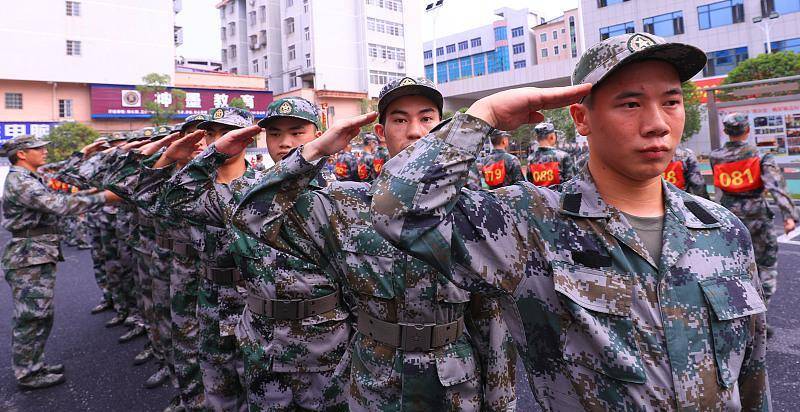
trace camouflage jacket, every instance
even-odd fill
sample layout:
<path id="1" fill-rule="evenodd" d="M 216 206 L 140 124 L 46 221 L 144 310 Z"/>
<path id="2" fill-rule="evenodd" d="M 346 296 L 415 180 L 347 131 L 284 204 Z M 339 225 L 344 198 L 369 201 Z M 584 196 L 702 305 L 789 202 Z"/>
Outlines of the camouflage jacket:
<path id="1" fill-rule="evenodd" d="M 528 157 L 528 180 L 538 186 L 549 186 L 563 184 L 577 174 L 577 170 L 574 161 L 574 156 L 562 150 L 552 147 L 540 147 Z"/>
<path id="2" fill-rule="evenodd" d="M 176 186 L 172 191 L 182 191 L 184 199 L 173 203 L 178 206 L 178 214 L 188 214 L 194 219 L 206 225 L 228 228 L 230 241 L 225 245 L 218 243 L 218 247 L 227 247 L 244 276 L 249 290 L 264 298 L 287 300 L 317 298 L 334 293 L 337 289 L 336 283 L 315 265 L 270 248 L 230 225 L 233 209 L 246 192 L 265 174 L 249 167 L 241 178 L 234 180 L 230 185 L 215 183 L 218 168 L 229 158 L 211 147 L 190 163 L 172 179 Z M 341 307 L 331 311 L 298 321 L 278 320 L 244 311 L 237 335 L 245 345 L 249 344 L 261 346 L 272 357 L 271 370 L 281 372 L 312 372 L 333 370 L 343 358 L 350 336 L 347 309 Z M 320 178 L 315 180 L 315 185 L 326 181 Z"/>
<path id="3" fill-rule="evenodd" d="M 379 146 L 376 151 L 374 155 L 374 161 L 373 163 L 375 171 L 375 176 L 377 176 L 382 170 L 383 165 L 390 159 L 390 155 L 388 150 L 389 149 L 383 146 Z"/>
<path id="4" fill-rule="evenodd" d="M 372 182 L 377 175 L 375 168 L 375 161 L 376 157 L 370 153 L 364 152 L 358 160 L 357 173 L 359 180 L 357 181 Z"/>
<path id="5" fill-rule="evenodd" d="M 771 195 L 780 209 L 784 219 L 792 218 L 798 222 L 798 213 L 786 189 L 786 184 L 781 170 L 773 154 L 761 154 L 754 145 L 743 142 L 732 142 L 728 141 L 722 148 L 712 151 L 709 156 L 710 164 L 715 173 L 715 185 L 722 190 L 722 197 L 720 203 L 740 218 L 750 218 L 768 216 L 772 214 L 767 205 L 763 196 L 765 191 Z M 753 158 L 760 159 L 755 167 L 759 169 L 761 183 L 758 188 L 749 191 L 734 193 L 719 187 L 724 181 L 720 182 L 720 171 L 726 172 L 718 167 Z M 741 180 L 746 183 L 755 176 L 745 177 Z"/>
<path id="6" fill-rule="evenodd" d="M 492 128 L 480 119 L 459 113 L 405 151 L 392 159 L 376 182 L 372 210 L 375 229 L 403 249 L 434 266 L 466 289 L 511 295 L 516 303 L 505 314 L 516 320 L 509 323 L 538 401 L 546 410 L 769 410 L 771 405 L 766 366 L 766 310 L 757 281 L 757 271 L 748 230 L 736 217 L 720 206 L 664 184 L 663 251 L 659 262 L 654 261 L 621 211 L 603 201 L 590 174 L 584 172 L 563 186 L 561 193 L 524 182 L 491 192 L 462 190 L 468 167 Z"/>
<path id="7" fill-rule="evenodd" d="M 358 161 L 353 153 L 347 152 L 343 152 L 338 155 L 334 164 L 334 170 L 337 180 L 342 181 L 360 181 L 358 174 Z"/>
<path id="8" fill-rule="evenodd" d="M 665 180 L 679 188 L 695 195 L 708 199 L 709 197 L 704 179 L 701 173 L 699 164 L 694 152 L 687 148 L 677 147 L 672 160 L 663 174 Z"/>
<path id="9" fill-rule="evenodd" d="M 6 230 L 13 231 L 49 226 L 60 226 L 62 222 L 61 216 L 92 211 L 100 208 L 105 202 L 104 194 L 84 195 L 72 195 L 50 190 L 38 175 L 24 168 L 11 165 L 4 184 L 2 225 Z M 61 234 L 43 234 L 29 238 L 12 237 L 6 246 L 2 258 L 2 264 L 5 269 L 13 269 L 47 263 L 54 263 L 63 259 L 60 248 Z"/>
<path id="10" fill-rule="evenodd" d="M 484 181 L 490 189 L 494 189 L 514 184 L 514 183 L 525 180 L 519 159 L 515 156 L 500 149 L 495 149 L 492 153 L 481 159 L 481 168 L 482 176 Z"/>

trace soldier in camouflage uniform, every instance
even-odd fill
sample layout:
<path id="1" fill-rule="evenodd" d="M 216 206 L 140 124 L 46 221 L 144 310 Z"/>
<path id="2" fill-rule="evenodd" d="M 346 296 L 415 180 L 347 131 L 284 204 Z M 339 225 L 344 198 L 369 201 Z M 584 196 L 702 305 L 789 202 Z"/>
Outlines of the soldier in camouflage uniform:
<path id="1" fill-rule="evenodd" d="M 321 190 L 310 184 L 326 161 L 324 154 L 331 155 L 348 144 L 362 126 L 373 122 L 377 114 L 372 113 L 342 122 L 327 131 L 322 137 L 299 148 L 282 159 L 241 202 L 234 214 L 234 224 L 273 247 L 314 263 L 338 279 L 346 296 L 354 298 L 353 309 L 358 311 L 358 331 L 351 346 L 349 410 L 478 410 L 482 405 L 484 391 L 478 353 L 465 329 L 465 314 L 469 311 L 470 295 L 435 273 L 433 268 L 399 251 L 383 240 L 371 227 L 369 212 L 371 189 L 368 183 L 335 182 Z M 386 134 L 389 152 L 395 154 L 425 135 L 441 118 L 442 96 L 426 79 L 402 78 L 385 86 L 379 102 L 380 126 L 375 128 L 377 135 Z M 477 309 L 492 316 L 492 308 L 484 306 Z M 485 341 L 503 343 L 502 332 L 499 339 L 488 337 Z M 487 349 L 487 356 L 497 355 Z M 497 380 L 506 380 L 507 374 Z"/>
<path id="2" fill-rule="evenodd" d="M 577 172 L 574 163 L 574 157 L 568 153 L 557 148 L 557 135 L 553 124 L 548 122 L 543 122 L 533 127 L 537 138 L 538 148 L 528 158 L 528 181 L 538 186 L 548 187 L 561 184 L 571 179 Z"/>
<path id="3" fill-rule="evenodd" d="M 11 288 L 13 301 L 12 344 L 12 363 L 14 374 L 20 387 L 31 389 L 42 388 L 65 382 L 63 365 L 46 365 L 43 358 L 44 348 L 53 323 L 53 299 L 55 282 L 56 262 L 63 261 L 60 245 L 61 240 L 59 225 L 60 216 L 83 213 L 97 209 L 114 197 L 109 193 L 75 196 L 49 190 L 35 169 L 45 164 L 48 142 L 29 135 L 22 135 L 6 141 L 0 149 L 0 156 L 10 157 L 11 166 L 4 185 L 2 226 L 13 235 L 3 252 L 2 263 L 6 280 Z"/>
<path id="4" fill-rule="evenodd" d="M 438 268 L 442 274 L 467 289 L 498 293 L 512 301 L 505 314 L 516 321 L 509 322 L 538 402 L 546 410 L 771 410 L 766 364 L 765 311 L 748 229 L 725 208 L 667 185 L 660 177 L 681 137 L 684 121 L 681 84 L 703 69 L 707 57 L 701 50 L 648 34 L 636 33 L 613 37 L 591 47 L 579 58 L 571 88 L 508 90 L 482 99 L 386 164 L 385 171 L 375 182 L 371 212 L 374 227 L 394 244 Z M 589 99 L 569 107 L 579 133 L 588 137 L 591 150 L 589 167 L 557 191 L 524 183 L 490 192 L 462 190 L 469 166 L 493 128 L 510 129 L 543 119 L 536 111 L 572 104 L 590 92 Z"/>
<path id="5" fill-rule="evenodd" d="M 357 170 L 360 181 L 372 182 L 379 172 L 377 171 L 376 162 L 376 153 L 378 145 L 378 139 L 373 135 L 366 135 L 363 140 L 363 153 L 362 157 L 358 159 L 358 163 Z"/>
<path id="6" fill-rule="evenodd" d="M 384 164 L 388 161 L 390 157 L 388 149 L 386 146 L 385 136 L 378 136 L 378 145 L 374 155 L 374 167 L 376 176 L 380 173 Z"/>
<path id="7" fill-rule="evenodd" d="M 358 160 L 352 152 L 352 148 L 349 144 L 337 155 L 334 168 L 334 172 L 338 181 L 352 181 L 356 182 L 360 181 L 358 174 Z"/>
<path id="8" fill-rule="evenodd" d="M 663 174 L 664 179 L 680 189 L 704 198 L 709 199 L 705 181 L 701 173 L 699 163 L 693 151 L 679 146 L 676 149 L 672 160 L 668 165 Z"/>
<path id="9" fill-rule="evenodd" d="M 766 191 L 774 199 L 782 213 L 785 233 L 794 229 L 798 214 L 793 202 L 786 189 L 786 182 L 774 156 L 768 153 L 760 153 L 756 146 L 747 142 L 750 130 L 747 116 L 740 113 L 730 113 L 723 120 L 723 127 L 730 140 L 721 148 L 710 152 L 709 159 L 714 175 L 714 185 L 723 192 L 720 203 L 738 217 L 747 227 L 752 238 L 761 285 L 767 303 L 775 292 L 777 284 L 777 269 L 778 247 L 777 240 L 773 230 L 773 213 L 770 209 L 764 196 Z"/>
<path id="10" fill-rule="evenodd" d="M 525 180 L 519 159 L 506 151 L 509 143 L 510 134 L 508 132 L 495 130 L 490 138 L 493 149 L 489 155 L 482 159 L 481 166 L 482 177 L 489 189 L 495 189 L 517 183 Z"/>

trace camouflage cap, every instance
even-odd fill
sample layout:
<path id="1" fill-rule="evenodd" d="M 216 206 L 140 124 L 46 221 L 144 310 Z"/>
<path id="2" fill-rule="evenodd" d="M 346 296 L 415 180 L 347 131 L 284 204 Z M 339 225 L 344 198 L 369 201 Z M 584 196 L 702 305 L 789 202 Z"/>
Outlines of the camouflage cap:
<path id="1" fill-rule="evenodd" d="M 116 132 L 108 136 L 107 137 L 107 141 L 111 143 L 111 142 L 115 142 L 125 140 L 129 139 L 128 138 L 126 133 Z"/>
<path id="2" fill-rule="evenodd" d="M 742 134 L 749 125 L 749 120 L 747 115 L 742 113 L 736 112 L 725 115 L 722 121 L 725 133 L 729 135 L 734 135 L 734 136 Z"/>
<path id="3" fill-rule="evenodd" d="M 236 128 L 243 128 L 251 126 L 253 123 L 254 118 L 251 112 L 247 110 L 234 107 L 225 107 L 213 108 L 209 110 L 208 115 L 209 119 L 205 120 L 198 124 L 197 129 L 207 130 L 212 124 L 219 124 Z"/>
<path id="4" fill-rule="evenodd" d="M 291 117 L 305 120 L 315 125 L 317 129 L 321 128 L 319 111 L 313 103 L 301 97 L 286 97 L 271 102 L 267 108 L 266 115 L 263 119 L 259 120 L 258 125 L 263 128 L 273 119 L 283 117 Z"/>
<path id="5" fill-rule="evenodd" d="M 534 127 L 535 134 L 540 137 L 544 137 L 550 134 L 555 132 L 555 128 L 553 123 L 547 122 L 543 122 L 538 124 Z"/>
<path id="6" fill-rule="evenodd" d="M 594 87 L 621 67 L 627 64 L 650 59 L 661 60 L 673 65 L 677 71 L 681 82 L 687 81 L 703 69 L 707 59 L 705 53 L 697 47 L 682 43 L 668 42 L 661 37 L 646 33 L 632 33 L 611 37 L 596 44 L 582 54 L 572 74 L 572 85 L 591 83 Z"/>
<path id="7" fill-rule="evenodd" d="M 153 135 L 151 139 L 157 139 L 168 135 L 172 132 L 172 128 L 169 126 L 165 125 L 161 125 L 156 127 Z"/>
<path id="8" fill-rule="evenodd" d="M 405 77 L 388 82 L 382 89 L 379 95 L 378 105 L 379 121 L 383 125 L 387 107 L 395 100 L 401 97 L 412 95 L 423 95 L 435 103 L 441 117 L 443 106 L 443 97 L 432 82 L 426 78 L 418 78 Z"/>
<path id="9" fill-rule="evenodd" d="M 19 135 L 4 142 L 0 148 L 0 156 L 8 157 L 14 154 L 20 150 L 30 149 L 42 147 L 50 143 L 49 141 L 37 137 L 33 135 Z"/>
<path id="10" fill-rule="evenodd" d="M 184 132 L 186 128 L 195 125 L 195 126 L 202 122 L 211 119 L 207 114 L 195 114 L 189 116 L 184 119 L 184 122 L 180 123 L 177 125 L 173 126 L 173 130 L 178 131 Z"/>
<path id="11" fill-rule="evenodd" d="M 140 130 L 141 134 L 141 139 L 149 139 L 153 137 L 155 133 L 155 128 L 153 127 L 146 127 Z"/>
<path id="12" fill-rule="evenodd" d="M 371 134 L 368 134 L 364 136 L 363 141 L 364 144 L 374 143 L 375 144 L 379 144 L 379 140 L 376 136 Z"/>

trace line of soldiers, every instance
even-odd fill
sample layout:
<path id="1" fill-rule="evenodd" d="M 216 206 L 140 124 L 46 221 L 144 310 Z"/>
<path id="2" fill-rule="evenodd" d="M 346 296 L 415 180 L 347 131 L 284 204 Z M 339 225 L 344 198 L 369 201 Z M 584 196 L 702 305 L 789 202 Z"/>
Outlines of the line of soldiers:
<path id="1" fill-rule="evenodd" d="M 680 83 L 700 72 L 707 60 L 701 49 L 636 32 L 611 38 L 591 47 L 579 60 L 569 88 L 507 90 L 477 101 L 464 113 L 441 123 L 443 97 L 428 80 L 407 77 L 390 82 L 381 90 L 377 111 L 341 121 L 322 133 L 316 106 L 300 97 L 276 99 L 256 126 L 248 111 L 224 106 L 185 120 L 173 133 L 157 131 L 152 139 L 127 141 L 114 148 L 89 145 L 60 167 L 58 179 L 101 194 L 57 197 L 72 207 L 37 209 L 18 176 L 34 181 L 44 143 L 28 136 L 10 141 L 2 149 L 16 158 L 4 205 L 4 226 L 17 231 L 3 258 L 7 280 L 23 289 L 40 281 L 42 272 L 54 275 L 58 236 L 53 233 L 57 215 L 97 210 L 105 199 L 120 200 L 115 222 L 129 222 L 120 243 L 131 240 L 137 275 L 114 274 L 116 264 L 105 264 L 110 300 L 123 323 L 137 313 L 163 373 L 153 381 L 174 381 L 180 392 L 166 410 L 515 410 L 515 363 L 518 350 L 538 403 L 547 410 L 772 409 L 766 367 L 766 306 L 748 229 L 726 208 L 678 189 L 663 178 L 684 128 Z M 508 143 L 503 131 L 544 120 L 539 110 L 568 106 L 580 134 L 588 136 L 591 155 L 577 172 L 552 147 L 552 126 L 543 125 L 537 159 L 546 166 L 534 170 L 557 191 L 523 181 L 494 190 L 475 189 L 476 160 L 488 138 L 500 150 Z M 29 351 L 25 333 L 36 335 L 42 349 L 47 333 L 24 316 L 15 316 L 15 374 L 32 388 L 64 380 L 62 375 L 42 363 L 41 352 Z M 375 182 L 335 180 L 326 167 L 336 153 L 335 173 L 352 139 L 377 118 L 374 130 L 391 158 L 384 164 L 346 165 L 360 177 L 376 172 Z M 245 149 L 262 130 L 275 166 L 263 172 L 244 159 Z M 506 156 L 501 151 L 481 164 L 492 169 L 492 179 L 503 184 Z M 24 249 L 46 240 L 54 257 L 43 266 L 32 258 L 45 248 Z M 15 307 L 41 303 L 15 291 Z M 30 260 L 8 267 L 21 248 Z"/>

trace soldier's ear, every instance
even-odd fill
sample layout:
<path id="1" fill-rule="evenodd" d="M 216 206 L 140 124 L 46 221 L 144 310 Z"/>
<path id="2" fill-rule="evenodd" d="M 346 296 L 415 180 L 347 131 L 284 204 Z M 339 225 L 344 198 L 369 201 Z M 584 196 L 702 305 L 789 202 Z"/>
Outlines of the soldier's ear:
<path id="1" fill-rule="evenodd" d="M 578 103 L 580 104 L 574 104 L 569 107 L 570 114 L 576 127 L 577 132 L 584 136 L 588 136 L 591 132 L 591 124 L 590 120 L 589 109 L 587 105 Z"/>
<path id="2" fill-rule="evenodd" d="M 376 123 L 373 128 L 375 134 L 379 136 L 380 138 L 385 140 L 385 126 L 380 123 Z"/>

